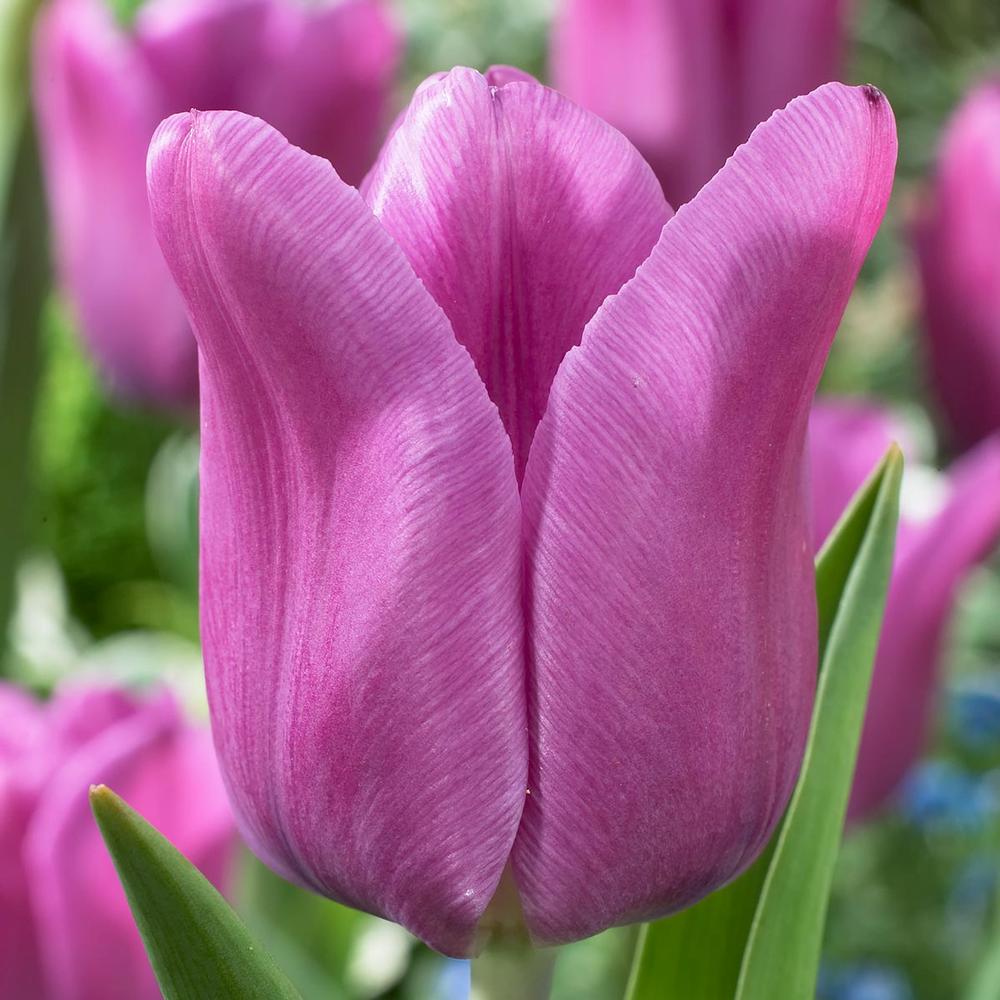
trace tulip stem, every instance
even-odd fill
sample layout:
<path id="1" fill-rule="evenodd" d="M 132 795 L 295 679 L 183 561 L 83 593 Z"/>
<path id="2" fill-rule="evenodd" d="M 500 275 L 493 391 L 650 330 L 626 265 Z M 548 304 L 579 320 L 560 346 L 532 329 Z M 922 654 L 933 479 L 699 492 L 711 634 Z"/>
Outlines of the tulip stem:
<path id="1" fill-rule="evenodd" d="M 535 949 L 528 944 L 504 940 L 488 948 L 471 962 L 471 985 L 470 1000 L 510 1000 L 515 997 L 520 1000 L 547 1000 L 550 993 L 557 950 L 553 948 Z"/>

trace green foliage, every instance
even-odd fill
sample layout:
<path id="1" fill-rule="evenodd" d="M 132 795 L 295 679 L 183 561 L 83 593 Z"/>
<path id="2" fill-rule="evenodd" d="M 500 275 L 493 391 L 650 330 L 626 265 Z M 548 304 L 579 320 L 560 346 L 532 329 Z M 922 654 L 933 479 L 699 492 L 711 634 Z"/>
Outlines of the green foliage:
<path id="1" fill-rule="evenodd" d="M 743 875 L 690 909 L 644 927 L 627 993 L 629 1000 L 732 1000 L 764 1000 L 768 997 L 808 998 L 813 995 L 827 900 L 843 824 L 892 561 L 902 466 L 902 457 L 895 449 L 855 498 L 816 561 L 820 676 L 811 730 L 798 784 L 781 829 L 765 852 Z"/>
<path id="2" fill-rule="evenodd" d="M 37 0 L 10 0 L 0 7 L 0 472 L 3 484 L 0 494 L 0 654 L 13 600 L 16 565 L 24 547 L 25 518 L 31 480 L 30 442 L 40 361 L 38 346 L 39 315 L 48 279 L 46 227 L 40 181 L 37 145 L 27 100 L 29 74 L 27 51 L 31 25 L 38 5 Z"/>
<path id="3" fill-rule="evenodd" d="M 299 1000 L 299 994 L 266 953 L 258 945 L 225 900 L 197 870 L 153 828 L 108 789 L 101 785 L 90 792 L 95 817 L 117 870 L 165 1000 Z"/>
<path id="4" fill-rule="evenodd" d="M 551 1000 L 605 1000 L 609 997 L 619 997 L 624 994 L 633 962 L 633 957 L 641 930 L 639 925 L 614 928 L 586 940 L 568 945 L 560 949 L 555 969 Z"/>
<path id="5" fill-rule="evenodd" d="M 760 894 L 772 855 L 770 844 L 760 858 L 736 880 L 685 911 L 644 926 L 639 940 L 631 978 L 626 995 L 629 1000 L 732 1000 L 737 985 L 743 954 Z"/>
<path id="6" fill-rule="evenodd" d="M 144 0 L 105 0 L 111 9 L 117 21 L 121 27 L 126 29 L 131 26 L 139 10 L 144 2 Z"/>
<path id="7" fill-rule="evenodd" d="M 35 16 L 41 0 L 6 0 L 0 7 L 0 188 L 5 199 L 10 193 L 10 177 L 20 147 L 24 146 L 26 121 L 28 114 L 29 67 L 28 62 L 29 40 Z M 39 230 L 44 232 L 43 221 Z"/>
<path id="8" fill-rule="evenodd" d="M 4 634 L 11 610 L 17 561 L 23 552 L 26 527 L 26 509 L 31 485 L 31 433 L 40 363 L 38 343 L 39 320 L 48 280 L 46 233 L 35 137 L 30 119 L 25 117 L 19 128 L 20 138 L 9 172 L 2 172 L 10 187 L 3 193 L 0 239 L 0 467 L 3 471 L 3 487 L 0 491 L 0 636 Z"/>
<path id="9" fill-rule="evenodd" d="M 1000 995 L 1000 944 L 994 943 L 993 947 L 988 953 L 972 979 L 968 989 L 965 993 L 965 1000 L 996 1000 Z"/>
<path id="10" fill-rule="evenodd" d="M 512 64 L 544 80 L 547 49 L 547 31 L 555 0 L 507 0 L 503 2 L 471 2 L 467 0 L 409 0 L 396 6 L 407 33 L 408 44 L 405 94 L 430 73 L 462 65 L 484 70 L 494 64 Z"/>
<path id="11" fill-rule="evenodd" d="M 177 425 L 169 417 L 108 399 L 71 329 L 65 313 L 52 304 L 47 312 L 45 328 L 48 366 L 42 387 L 37 432 L 39 478 L 34 543 L 54 553 L 64 573 L 72 611 L 97 638 L 133 627 L 158 627 L 196 638 L 197 630 L 192 594 L 178 591 L 169 580 L 162 578 L 146 537 L 146 478 L 153 458 Z"/>
<path id="12" fill-rule="evenodd" d="M 842 832 L 893 560 L 903 457 L 895 447 L 846 512 L 817 559 L 817 590 L 822 658 L 814 715 L 800 777 L 779 834 L 750 933 L 740 975 L 736 1000 L 766 1000 L 779 995 L 792 1000 L 809 1000 L 814 996 L 828 899 Z"/>
<path id="13" fill-rule="evenodd" d="M 276 957 L 304 996 L 322 996 L 331 1000 L 344 1000 L 358 996 L 359 992 L 351 982 L 350 965 L 360 941 L 373 926 L 373 918 L 290 884 L 273 873 L 251 855 L 244 857 L 241 897 L 238 901 L 239 910 L 248 924 Z"/>

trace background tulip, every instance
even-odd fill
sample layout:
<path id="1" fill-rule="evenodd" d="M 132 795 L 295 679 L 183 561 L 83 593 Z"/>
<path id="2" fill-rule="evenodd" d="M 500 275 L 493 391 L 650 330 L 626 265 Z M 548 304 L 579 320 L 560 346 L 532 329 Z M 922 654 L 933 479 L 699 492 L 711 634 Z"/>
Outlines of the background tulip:
<path id="1" fill-rule="evenodd" d="M 847 0 L 561 0 L 552 40 L 551 59 L 554 85 L 622 130 L 639 148 L 658 174 L 670 203 L 676 206 L 690 199 L 749 135 L 754 127 L 793 98 L 839 76 Z"/>
<path id="2" fill-rule="evenodd" d="M 421 87 L 358 196 L 321 160 L 307 156 L 262 122 L 235 113 L 177 115 L 160 126 L 150 150 L 150 196 L 155 229 L 190 313 L 202 356 L 202 631 L 216 743 L 242 828 L 254 850 L 286 876 L 335 898 L 397 920 L 444 953 L 467 954 L 508 863 L 534 940 L 557 943 L 687 906 L 746 866 L 767 840 L 794 784 L 809 717 L 816 666 L 815 604 L 802 461 L 808 405 L 842 309 L 889 195 L 895 151 L 892 114 L 878 90 L 827 86 L 775 116 L 673 220 L 653 175 L 630 144 L 604 122 L 517 72 L 456 70 Z"/>
<path id="3" fill-rule="evenodd" d="M 1000 438 L 991 438 L 949 469 L 932 513 L 902 511 L 895 562 L 849 809 L 849 819 L 864 819 L 885 802 L 923 751 L 928 737 L 940 674 L 943 644 L 959 584 L 971 569 L 990 554 L 1000 537 Z M 855 491 L 894 439 L 906 438 L 886 411 L 869 402 L 824 400 L 813 408 L 809 435 L 813 484 L 815 543 L 818 549 Z M 920 470 L 910 470 L 911 481 Z"/>
<path id="4" fill-rule="evenodd" d="M 971 91 L 945 130 L 938 155 L 937 169 L 925 210 L 916 228 L 916 245 L 921 274 L 931 379 L 941 405 L 960 445 L 969 446 L 1000 428 L 1000 253 L 996 250 L 1000 228 L 1000 80 L 991 80 Z"/>
<path id="5" fill-rule="evenodd" d="M 160 996 L 123 893 L 90 812 L 87 796 L 89 784 L 106 781 L 121 791 L 193 860 L 216 885 L 225 889 L 235 844 L 235 832 L 207 731 L 186 725 L 169 695 L 146 700 L 115 688 L 98 686 L 67 688 L 43 705 L 11 685 L 0 683 L 0 996 L 14 1000 L 150 1000 Z"/>
<path id="6" fill-rule="evenodd" d="M 196 347 L 150 227 L 145 184 L 145 154 L 156 124 L 168 114 L 194 107 L 245 110 L 273 121 L 301 146 L 331 160 L 347 183 L 359 182 L 375 154 L 400 43 L 377 0 L 325 0 L 310 4 L 287 0 L 147 0 L 128 27 L 116 22 L 109 0 L 52 0 L 40 18 L 35 45 L 35 92 L 59 271 L 87 343 L 111 384 L 120 392 L 161 403 L 191 403 L 198 392 Z"/>

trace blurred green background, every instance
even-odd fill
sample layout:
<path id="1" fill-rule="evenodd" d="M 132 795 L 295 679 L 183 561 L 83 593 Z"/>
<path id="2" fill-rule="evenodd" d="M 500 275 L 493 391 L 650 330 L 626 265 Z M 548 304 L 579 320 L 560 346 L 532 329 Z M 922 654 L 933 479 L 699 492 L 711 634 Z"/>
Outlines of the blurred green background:
<path id="1" fill-rule="evenodd" d="M 192 417 L 145 410 L 106 399 L 61 302 L 53 295 L 44 306 L 37 391 L 29 456 L 31 475 L 5 672 L 43 691 L 83 664 L 138 682 L 166 675 L 183 690 L 195 711 L 204 711 L 197 639 L 196 430 Z M 961 985 L 1000 938 L 996 920 L 997 864 L 1000 852 L 1000 562 L 966 584 L 948 650 L 948 674 L 930 763 L 917 772 L 895 808 L 845 840 L 830 915 L 822 993 L 831 1000 L 942 1000 L 961 995 Z M 901 406 L 925 439 L 937 443 L 937 420 L 926 390 L 914 274 L 905 236 L 913 205 L 933 159 L 940 127 L 969 85 L 1000 65 L 1000 5 L 992 0 L 855 0 L 848 81 L 875 83 L 889 96 L 899 122 L 900 162 L 894 199 L 851 303 L 823 383 L 828 392 L 878 395 Z M 247 858 L 241 906 L 252 924 L 308 997 L 441 997 L 462 995 L 464 968 L 440 960 L 396 928 L 291 889 Z M 525 0 L 403 0 L 395 5 L 410 38 L 399 104 L 423 76 L 458 63 L 484 68 L 495 62 L 514 63 L 543 77 L 551 4 Z M 619 930 L 569 948 L 573 961 L 559 961 L 555 996 L 585 1000 L 610 996 L 627 973 L 632 933 Z M 26 358 L 20 385 L 30 387 L 34 359 Z M 16 493 L 13 468 L 6 469 L 6 489 Z"/>

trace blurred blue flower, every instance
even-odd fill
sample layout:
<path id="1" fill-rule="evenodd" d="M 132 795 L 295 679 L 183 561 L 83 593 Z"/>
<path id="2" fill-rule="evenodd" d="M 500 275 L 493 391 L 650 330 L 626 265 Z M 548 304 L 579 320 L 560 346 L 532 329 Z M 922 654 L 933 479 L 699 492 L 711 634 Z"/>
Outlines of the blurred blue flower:
<path id="1" fill-rule="evenodd" d="M 914 993 L 903 972 L 891 966 L 875 963 L 865 963 L 832 969 L 826 966 L 821 972 L 817 992 L 818 1000 L 913 1000 Z"/>
<path id="2" fill-rule="evenodd" d="M 997 810 L 997 792 L 996 783 L 992 775 L 979 776 L 971 773 L 950 762 L 930 759 L 920 764 L 911 771 L 904 782 L 899 799 L 899 807 L 902 814 L 909 822 L 922 829 L 974 831 L 980 829 Z"/>
<path id="3" fill-rule="evenodd" d="M 1000 744 L 1000 673 L 990 672 L 963 679 L 950 692 L 948 704 L 949 729 L 955 741 L 969 750 L 983 750 Z"/>
<path id="4" fill-rule="evenodd" d="M 471 968 L 470 961 L 446 958 L 441 962 L 441 971 L 438 981 L 435 996 L 439 1000 L 468 1000 L 471 986 Z"/>

